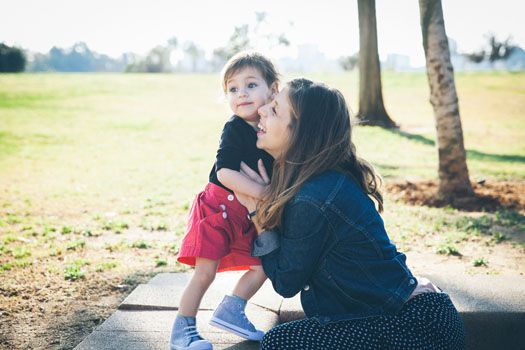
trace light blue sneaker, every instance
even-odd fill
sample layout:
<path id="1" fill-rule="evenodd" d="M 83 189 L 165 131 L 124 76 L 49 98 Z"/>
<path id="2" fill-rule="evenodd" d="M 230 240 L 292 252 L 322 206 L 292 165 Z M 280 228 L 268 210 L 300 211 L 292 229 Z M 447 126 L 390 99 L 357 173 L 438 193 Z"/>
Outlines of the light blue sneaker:
<path id="1" fill-rule="evenodd" d="M 234 295 L 232 296 L 226 295 L 215 311 L 209 323 L 213 326 L 232 333 L 249 340 L 257 341 L 261 341 L 265 333 L 262 331 L 256 329 L 246 316 L 244 311 L 246 304 L 246 300 Z"/>
<path id="2" fill-rule="evenodd" d="M 186 317 L 178 315 L 173 324 L 170 340 L 170 350 L 212 350 L 213 348 L 211 343 L 200 336 L 196 328 L 196 321 L 194 317 Z"/>

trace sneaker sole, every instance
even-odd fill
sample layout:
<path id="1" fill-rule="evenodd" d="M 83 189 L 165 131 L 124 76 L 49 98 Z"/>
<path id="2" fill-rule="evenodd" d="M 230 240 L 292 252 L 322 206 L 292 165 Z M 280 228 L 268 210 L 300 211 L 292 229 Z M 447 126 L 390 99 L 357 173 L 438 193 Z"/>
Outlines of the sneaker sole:
<path id="1" fill-rule="evenodd" d="M 192 347 L 183 347 L 175 345 L 170 343 L 170 350 L 213 350 L 213 346 L 210 344 L 201 344 L 195 345 Z"/>
<path id="2" fill-rule="evenodd" d="M 229 332 L 239 336 L 245 339 L 255 341 L 260 341 L 263 337 L 259 338 L 258 332 L 253 333 L 231 324 L 224 321 L 213 316 L 209 323 L 210 325 Z"/>

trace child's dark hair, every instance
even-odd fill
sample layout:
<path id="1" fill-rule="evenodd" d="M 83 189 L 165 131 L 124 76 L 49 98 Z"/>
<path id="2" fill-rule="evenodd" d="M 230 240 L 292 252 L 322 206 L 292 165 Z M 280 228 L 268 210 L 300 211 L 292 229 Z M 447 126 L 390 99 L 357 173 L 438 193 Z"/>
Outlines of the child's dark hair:
<path id="1" fill-rule="evenodd" d="M 240 70 L 249 67 L 255 68 L 260 72 L 269 87 L 275 82 L 279 83 L 279 75 L 271 60 L 261 54 L 256 52 L 242 51 L 231 57 L 225 65 L 222 71 L 222 88 L 225 93 L 227 89 L 227 81 Z"/>

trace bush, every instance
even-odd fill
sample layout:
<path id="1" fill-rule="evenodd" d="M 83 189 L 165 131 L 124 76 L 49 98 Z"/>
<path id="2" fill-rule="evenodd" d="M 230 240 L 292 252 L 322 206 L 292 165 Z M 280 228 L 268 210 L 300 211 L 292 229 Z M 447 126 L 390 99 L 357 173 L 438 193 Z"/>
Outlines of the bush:
<path id="1" fill-rule="evenodd" d="M 14 47 L 10 47 L 0 42 L 0 72 L 21 72 L 25 70 L 26 62 L 26 58 L 24 52 L 19 48 Z"/>

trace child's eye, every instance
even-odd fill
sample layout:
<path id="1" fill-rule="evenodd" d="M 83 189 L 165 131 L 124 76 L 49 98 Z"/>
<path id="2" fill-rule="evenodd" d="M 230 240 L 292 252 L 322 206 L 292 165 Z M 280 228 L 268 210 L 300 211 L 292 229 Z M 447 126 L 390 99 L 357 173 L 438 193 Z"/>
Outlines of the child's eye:
<path id="1" fill-rule="evenodd" d="M 257 87 L 257 84 L 252 82 L 253 83 L 249 83 L 248 86 L 249 88 L 253 88 Z"/>
<path id="2" fill-rule="evenodd" d="M 235 87 L 230 87 L 228 91 L 231 93 L 233 93 L 237 92 L 237 88 Z"/>
<path id="3" fill-rule="evenodd" d="M 274 114 L 276 114 L 276 110 L 273 106 L 272 109 L 272 110 Z"/>

